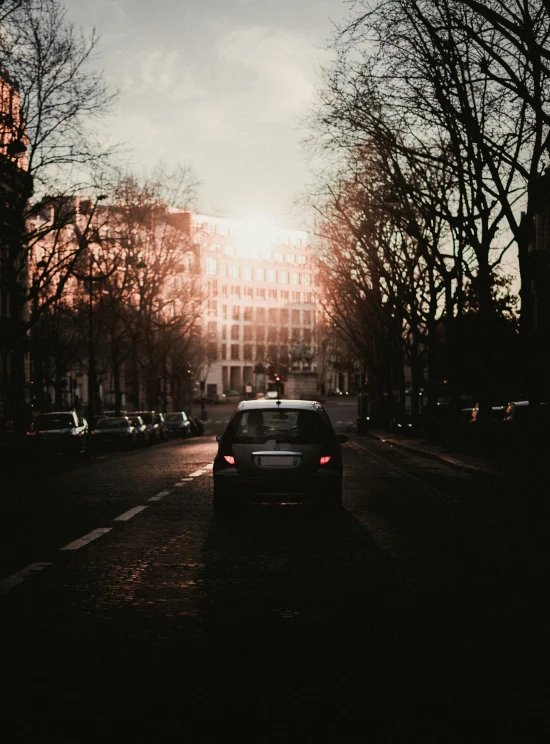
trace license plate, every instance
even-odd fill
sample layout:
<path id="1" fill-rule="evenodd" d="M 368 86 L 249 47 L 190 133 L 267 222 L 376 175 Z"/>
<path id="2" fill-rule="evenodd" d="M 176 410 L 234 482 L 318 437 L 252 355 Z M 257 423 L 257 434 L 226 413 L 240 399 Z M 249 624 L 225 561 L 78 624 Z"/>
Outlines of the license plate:
<path id="1" fill-rule="evenodd" d="M 300 462 L 300 456 L 298 455 L 293 456 L 289 455 L 254 455 L 254 462 L 257 467 L 275 468 L 284 467 L 297 467 Z"/>

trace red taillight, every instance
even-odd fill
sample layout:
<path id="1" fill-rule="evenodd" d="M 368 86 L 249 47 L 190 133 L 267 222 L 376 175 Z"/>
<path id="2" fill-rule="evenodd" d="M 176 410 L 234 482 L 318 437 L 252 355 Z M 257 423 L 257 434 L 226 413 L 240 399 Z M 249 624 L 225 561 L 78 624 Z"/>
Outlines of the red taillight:
<path id="1" fill-rule="evenodd" d="M 324 465 L 328 463 L 331 459 L 331 456 L 322 456 L 320 459 L 320 465 Z"/>
<path id="2" fill-rule="evenodd" d="M 228 464 L 233 465 L 235 464 L 235 460 L 234 456 L 230 455 L 224 455 L 224 459 L 226 460 Z"/>

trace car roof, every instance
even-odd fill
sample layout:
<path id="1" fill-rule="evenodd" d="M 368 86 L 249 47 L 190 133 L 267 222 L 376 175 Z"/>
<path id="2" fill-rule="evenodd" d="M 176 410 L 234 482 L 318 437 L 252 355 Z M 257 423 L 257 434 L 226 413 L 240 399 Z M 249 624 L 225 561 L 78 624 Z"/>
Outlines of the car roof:
<path id="1" fill-rule="evenodd" d="M 264 399 L 248 401 L 241 401 L 236 410 L 243 411 L 257 409 L 277 409 L 281 406 L 285 408 L 295 408 L 316 411 L 322 406 L 318 401 L 307 400 L 296 400 L 288 399 L 280 400 L 268 399 L 269 400 Z"/>

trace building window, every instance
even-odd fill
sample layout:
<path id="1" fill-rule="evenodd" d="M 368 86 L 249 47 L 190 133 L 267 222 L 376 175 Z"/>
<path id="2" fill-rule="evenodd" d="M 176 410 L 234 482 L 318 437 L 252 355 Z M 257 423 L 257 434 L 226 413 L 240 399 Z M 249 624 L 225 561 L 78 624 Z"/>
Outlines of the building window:
<path id="1" fill-rule="evenodd" d="M 232 320 L 237 321 L 240 319 L 240 306 L 236 305 L 235 304 L 232 308 Z"/>
<path id="2" fill-rule="evenodd" d="M 239 266 L 237 265 L 233 265 L 233 264 L 229 266 L 229 274 L 230 278 L 238 279 L 239 277 Z"/>
<path id="3" fill-rule="evenodd" d="M 279 273 L 279 279 L 280 283 L 287 284 L 289 276 L 287 271 L 282 271 L 280 272 Z"/>
<path id="4" fill-rule="evenodd" d="M 207 285 L 207 293 L 209 297 L 212 297 L 217 295 L 218 291 L 218 284 L 217 280 L 208 280 Z"/>
<path id="5" fill-rule="evenodd" d="M 223 324 L 222 327 L 221 334 L 223 342 L 224 341 L 226 340 L 227 332 L 227 325 Z"/>
<path id="6" fill-rule="evenodd" d="M 279 330 L 279 340 L 282 341 L 287 342 L 288 340 L 288 327 L 281 326 Z"/>
<path id="7" fill-rule="evenodd" d="M 286 257 L 286 261 L 289 263 L 295 263 L 296 261 L 296 256 L 293 254 L 287 254 Z"/>
<path id="8" fill-rule="evenodd" d="M 293 328 L 291 332 L 291 344 L 294 346 L 298 344 L 301 337 L 300 329 L 298 328 Z"/>
<path id="9" fill-rule="evenodd" d="M 256 340 L 257 342 L 261 342 L 265 340 L 265 326 L 262 326 L 258 325 L 256 326 L 255 327 L 255 332 Z"/>
<path id="10" fill-rule="evenodd" d="M 227 347 L 226 343 L 222 343 L 221 346 L 221 358 L 222 360 L 226 360 L 227 358 Z"/>
<path id="11" fill-rule="evenodd" d="M 265 356 L 266 350 L 265 351 L 265 346 L 262 342 L 262 344 L 258 344 L 256 350 L 256 358 L 258 362 L 262 362 L 265 360 Z"/>
<path id="12" fill-rule="evenodd" d="M 227 320 L 228 318 L 228 307 L 225 303 L 223 306 L 222 304 L 222 318 L 223 320 Z"/>
<path id="13" fill-rule="evenodd" d="M 296 326 L 300 324 L 300 312 L 297 308 L 292 310 L 291 319 L 292 325 Z"/>
<path id="14" fill-rule="evenodd" d="M 306 264 L 306 256 L 302 254 L 301 254 L 297 256 L 297 263 L 302 265 Z"/>
<path id="15" fill-rule="evenodd" d="M 310 329 L 304 329 L 303 334 L 303 338 L 305 343 L 310 344 L 312 339 L 312 333 Z"/>
<path id="16" fill-rule="evenodd" d="M 253 296 L 253 287 L 249 286 L 243 288 L 243 296 L 252 298 Z"/>
<path id="17" fill-rule="evenodd" d="M 268 311 L 268 322 L 271 324 L 276 324 L 278 321 L 278 315 L 277 308 L 269 308 Z"/>
<path id="18" fill-rule="evenodd" d="M 264 323 L 265 321 L 265 308 L 261 307 L 260 307 L 256 309 L 256 322 L 259 323 Z"/>
<path id="19" fill-rule="evenodd" d="M 278 330 L 275 326 L 272 326 L 268 327 L 268 332 L 267 339 L 272 342 L 278 340 Z"/>
<path id="20" fill-rule="evenodd" d="M 279 263 L 283 262 L 284 258 L 283 253 L 279 252 L 275 252 L 274 257 L 275 262 L 279 262 Z"/>
<path id="21" fill-rule="evenodd" d="M 217 259 L 213 257 L 208 257 L 206 260 L 206 273 L 210 275 L 213 275 L 217 274 Z"/>
<path id="22" fill-rule="evenodd" d="M 224 278 L 228 277 L 227 276 L 227 266 L 226 264 L 222 264 L 221 267 L 221 276 Z"/>
<path id="23" fill-rule="evenodd" d="M 267 274 L 267 281 L 271 283 L 275 283 L 276 281 L 276 274 L 275 270 L 268 269 Z"/>
<path id="24" fill-rule="evenodd" d="M 268 292 L 268 298 L 271 300 L 277 300 L 277 294 L 278 294 L 276 289 L 269 289 Z"/>
<path id="25" fill-rule="evenodd" d="M 253 361 L 253 348 L 252 344 L 244 344 L 244 361 Z"/>
<path id="26" fill-rule="evenodd" d="M 255 271 L 255 277 L 256 281 L 264 281 L 265 279 L 265 272 L 263 268 L 256 268 Z"/>
<path id="27" fill-rule="evenodd" d="M 240 332 L 239 334 L 240 326 L 238 325 L 232 325 L 231 328 L 231 340 L 234 341 L 238 341 L 240 337 Z"/>
<path id="28" fill-rule="evenodd" d="M 307 310 L 303 310 L 303 324 L 307 326 L 311 326 L 311 311 Z"/>
<path id="29" fill-rule="evenodd" d="M 307 286 L 311 285 L 311 275 L 308 273 L 303 273 L 302 276 L 302 285 L 306 285 Z"/>
<path id="30" fill-rule="evenodd" d="M 207 330 L 208 338 L 213 341 L 216 337 L 217 329 L 217 325 L 216 321 L 209 321 L 207 326 Z"/>
<path id="31" fill-rule="evenodd" d="M 313 301 L 313 297 L 312 293 L 309 292 L 304 294 L 304 302 L 308 303 L 312 303 Z"/>
<path id="32" fill-rule="evenodd" d="M 213 315 L 217 315 L 217 301 L 215 300 L 209 300 L 208 303 L 208 314 L 212 316 Z"/>
<path id="33" fill-rule="evenodd" d="M 256 288 L 256 297 L 259 299 L 264 299 L 265 301 L 265 289 L 263 288 Z"/>
<path id="34" fill-rule="evenodd" d="M 223 296 L 221 297 L 227 297 L 228 295 L 227 285 L 223 284 L 221 289 L 222 289 L 221 295 Z"/>
<path id="35" fill-rule="evenodd" d="M 299 303 L 300 301 L 300 292 L 293 291 L 292 294 L 292 301 L 295 302 Z"/>
<path id="36" fill-rule="evenodd" d="M 243 313 L 244 317 L 244 321 L 252 321 L 253 319 L 253 308 L 250 306 L 246 306 Z"/>
<path id="37" fill-rule="evenodd" d="M 288 356 L 289 352 L 288 345 L 281 345 L 280 348 L 280 356 L 283 360 Z"/>
<path id="38" fill-rule="evenodd" d="M 287 301 L 288 303 L 289 297 L 289 291 L 287 290 L 281 290 L 280 295 L 281 301 Z"/>
<path id="39" fill-rule="evenodd" d="M 242 267 L 242 276 L 243 280 L 251 280 L 252 278 L 252 271 L 251 267 L 245 266 L 246 267 Z"/>
<path id="40" fill-rule="evenodd" d="M 278 347 L 275 345 L 269 345 L 267 350 L 268 352 L 268 358 L 274 362 L 277 358 Z"/>
<path id="41" fill-rule="evenodd" d="M 300 282 L 299 274 L 296 272 L 292 272 L 290 276 L 291 280 L 291 283 L 295 285 L 299 284 Z"/>
<path id="42" fill-rule="evenodd" d="M 289 320 L 289 310 L 285 308 L 280 310 L 280 321 L 282 325 L 284 325 L 288 324 Z"/>
<path id="43" fill-rule="evenodd" d="M 231 360 L 238 361 L 239 359 L 239 344 L 231 344 Z"/>
<path id="44" fill-rule="evenodd" d="M 244 326 L 244 341 L 252 341 L 253 339 L 253 327 L 251 326 Z"/>
<path id="45" fill-rule="evenodd" d="M 234 297 L 240 297 L 240 286 L 236 285 L 232 285 L 231 288 L 231 296 Z"/>

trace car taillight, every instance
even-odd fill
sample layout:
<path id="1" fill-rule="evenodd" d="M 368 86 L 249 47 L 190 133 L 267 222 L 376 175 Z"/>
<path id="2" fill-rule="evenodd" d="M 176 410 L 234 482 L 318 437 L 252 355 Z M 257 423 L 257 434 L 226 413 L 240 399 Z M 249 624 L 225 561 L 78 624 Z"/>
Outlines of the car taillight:
<path id="1" fill-rule="evenodd" d="M 331 456 L 322 456 L 320 459 L 320 465 L 324 465 L 328 463 L 331 459 Z"/>
<path id="2" fill-rule="evenodd" d="M 235 460 L 234 456 L 230 455 L 224 455 L 224 458 L 228 464 L 233 465 L 235 464 Z"/>

